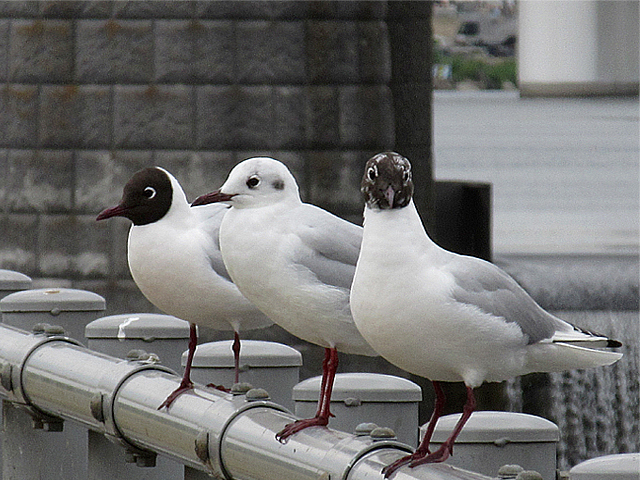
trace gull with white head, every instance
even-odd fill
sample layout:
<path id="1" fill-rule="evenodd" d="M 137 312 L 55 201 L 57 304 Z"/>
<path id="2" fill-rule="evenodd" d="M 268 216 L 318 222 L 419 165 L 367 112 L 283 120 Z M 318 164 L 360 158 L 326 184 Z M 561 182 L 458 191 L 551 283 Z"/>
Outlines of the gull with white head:
<path id="1" fill-rule="evenodd" d="M 311 426 L 326 426 L 330 416 L 330 398 L 338 362 L 337 351 L 372 356 L 377 355 L 362 337 L 354 324 L 349 307 L 349 292 L 362 239 L 362 228 L 333 215 L 321 208 L 301 202 L 296 181 L 286 166 L 279 161 L 266 157 L 249 158 L 235 166 L 220 190 L 198 198 L 193 205 L 224 202 L 232 206 L 220 225 L 220 245 L 224 262 L 231 277 L 242 293 L 274 322 L 297 337 L 325 348 L 321 389 L 317 412 L 314 418 L 295 421 L 278 434 L 277 438 L 283 441 L 292 434 Z"/>

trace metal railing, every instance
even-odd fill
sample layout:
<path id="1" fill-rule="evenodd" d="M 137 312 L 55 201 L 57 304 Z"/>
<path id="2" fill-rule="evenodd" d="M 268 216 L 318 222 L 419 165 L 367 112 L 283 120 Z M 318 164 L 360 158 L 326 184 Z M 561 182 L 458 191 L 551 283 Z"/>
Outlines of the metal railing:
<path id="1" fill-rule="evenodd" d="M 36 333 L 29 333 L 11 326 L 0 325 L 0 396 L 30 413 L 35 425 L 50 431 L 61 431 L 63 422 L 68 420 L 100 433 L 123 446 L 140 466 L 154 465 L 156 453 L 168 457 L 196 470 L 205 472 L 217 478 L 238 480 L 331 479 L 359 480 L 380 478 L 383 466 L 406 454 L 411 448 L 394 440 L 373 435 L 357 436 L 325 428 L 312 428 L 299 433 L 283 444 L 275 440 L 275 433 L 296 418 L 282 407 L 269 401 L 265 390 L 252 389 L 242 394 L 232 395 L 197 385 L 192 393 L 181 395 L 169 409 L 157 410 L 158 405 L 179 385 L 180 376 L 146 357 L 124 360 L 91 351 L 54 328 L 42 328 Z M 394 480 L 411 479 L 488 479 L 484 476 L 445 465 L 434 465 L 413 469 L 405 468 L 395 473 Z"/>

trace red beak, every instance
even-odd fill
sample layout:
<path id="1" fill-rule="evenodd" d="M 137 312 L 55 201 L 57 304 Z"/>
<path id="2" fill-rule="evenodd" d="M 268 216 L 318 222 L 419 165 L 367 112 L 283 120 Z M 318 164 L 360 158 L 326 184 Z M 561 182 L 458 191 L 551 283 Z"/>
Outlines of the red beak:
<path id="1" fill-rule="evenodd" d="M 121 205 L 117 205 L 117 206 L 106 209 L 101 212 L 96 219 L 98 221 L 106 219 L 117 216 L 125 216 L 127 209 Z"/>
<path id="2" fill-rule="evenodd" d="M 236 194 L 226 194 L 221 192 L 218 190 L 213 192 L 200 196 L 190 205 L 193 206 L 198 206 L 205 205 L 213 203 L 224 202 L 231 200 Z"/>

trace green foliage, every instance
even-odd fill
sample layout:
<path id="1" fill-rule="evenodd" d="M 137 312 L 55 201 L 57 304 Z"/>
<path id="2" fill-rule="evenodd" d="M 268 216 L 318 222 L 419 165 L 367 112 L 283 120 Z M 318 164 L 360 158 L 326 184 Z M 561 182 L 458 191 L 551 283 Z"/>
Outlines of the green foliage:
<path id="1" fill-rule="evenodd" d="M 439 64 L 450 64 L 452 69 L 451 80 L 456 83 L 467 80 L 481 82 L 489 89 L 498 89 L 502 88 L 503 83 L 507 81 L 517 84 L 517 66 L 515 58 L 503 58 L 472 56 L 459 54 L 449 56 L 443 55 L 439 50 L 434 51 L 434 63 Z"/>
<path id="2" fill-rule="evenodd" d="M 479 81 L 482 79 L 482 75 L 484 68 L 483 62 L 477 59 L 462 57 L 464 56 L 454 56 L 451 61 L 452 69 L 452 79 L 456 82 L 464 80 L 470 80 Z"/>
<path id="3" fill-rule="evenodd" d="M 517 86 L 517 67 L 515 59 L 506 59 L 493 64 L 485 64 L 484 69 L 484 73 L 488 82 L 489 88 L 494 88 L 501 89 L 503 82 L 508 81 Z"/>

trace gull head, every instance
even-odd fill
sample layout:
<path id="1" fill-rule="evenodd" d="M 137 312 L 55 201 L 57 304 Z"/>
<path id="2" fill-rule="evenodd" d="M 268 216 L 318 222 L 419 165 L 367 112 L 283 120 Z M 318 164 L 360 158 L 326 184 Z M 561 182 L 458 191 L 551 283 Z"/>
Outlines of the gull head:
<path id="1" fill-rule="evenodd" d="M 163 218 L 171 207 L 173 201 L 174 193 L 184 195 L 177 181 L 165 170 L 159 167 L 150 167 L 137 171 L 124 187 L 122 199 L 118 205 L 104 210 L 98 215 L 97 220 L 102 220 L 117 216 L 124 217 L 132 221 L 134 225 L 145 225 L 153 223 Z"/>
<path id="2" fill-rule="evenodd" d="M 204 205 L 217 202 L 225 202 L 237 208 L 248 208 L 259 207 L 281 202 L 292 199 L 299 202 L 300 200 L 297 184 L 294 177 L 284 164 L 272 158 L 266 157 L 254 157 L 243 161 L 232 169 L 227 179 L 219 190 L 199 197 L 193 202 L 192 206 Z"/>
<path id="3" fill-rule="evenodd" d="M 367 161 L 361 184 L 361 190 L 367 207 L 371 209 L 393 209 L 405 207 L 411 200 L 414 188 L 412 178 L 410 162 L 404 157 L 394 152 L 384 152 L 374 156 Z"/>

